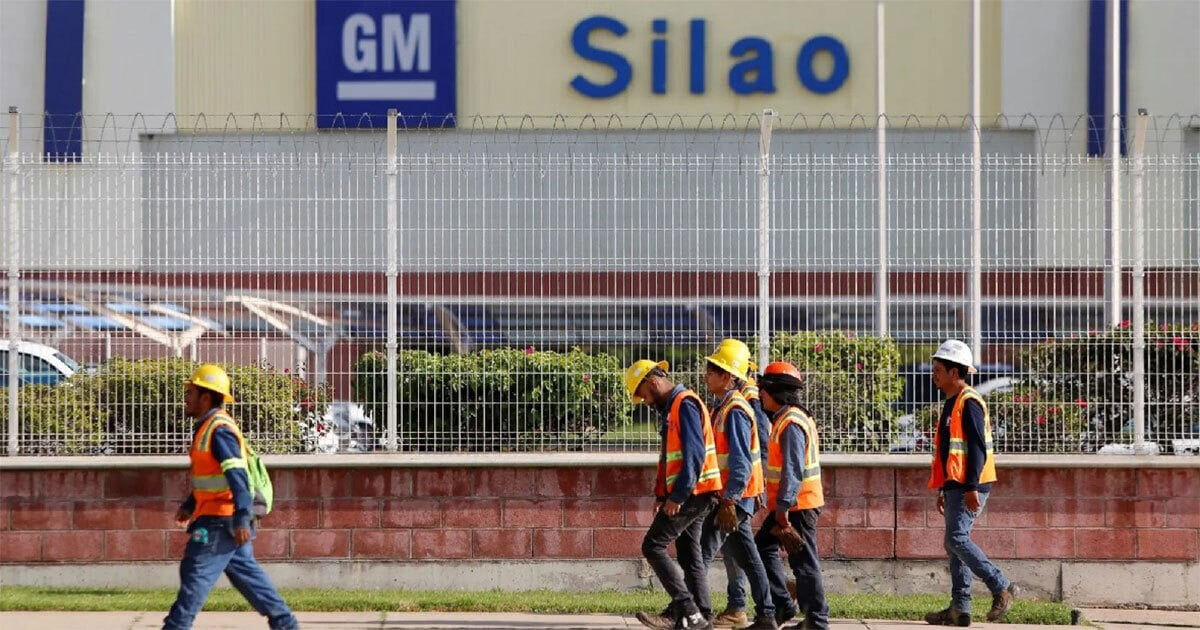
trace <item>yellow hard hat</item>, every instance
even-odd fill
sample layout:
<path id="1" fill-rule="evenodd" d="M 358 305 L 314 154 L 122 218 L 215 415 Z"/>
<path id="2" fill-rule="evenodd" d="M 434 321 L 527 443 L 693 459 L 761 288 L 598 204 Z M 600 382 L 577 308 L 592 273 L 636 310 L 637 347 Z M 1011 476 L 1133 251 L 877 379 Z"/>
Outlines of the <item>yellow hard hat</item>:
<path id="1" fill-rule="evenodd" d="M 747 372 L 751 365 L 750 351 L 744 343 L 735 339 L 725 339 L 720 344 L 715 352 L 705 359 L 710 363 L 733 375 L 740 380 L 748 379 Z"/>
<path id="2" fill-rule="evenodd" d="M 188 382 L 188 384 L 219 393 L 223 395 L 223 402 L 232 404 L 235 400 L 231 393 L 231 382 L 230 378 L 224 369 L 214 364 L 203 364 L 195 370 Z"/>
<path id="3" fill-rule="evenodd" d="M 645 399 L 635 394 L 638 388 L 646 377 L 653 369 L 658 368 L 668 372 L 670 363 L 663 361 L 655 362 L 647 359 L 643 359 L 635 362 L 626 369 L 624 378 L 626 388 L 634 404 L 641 404 Z"/>

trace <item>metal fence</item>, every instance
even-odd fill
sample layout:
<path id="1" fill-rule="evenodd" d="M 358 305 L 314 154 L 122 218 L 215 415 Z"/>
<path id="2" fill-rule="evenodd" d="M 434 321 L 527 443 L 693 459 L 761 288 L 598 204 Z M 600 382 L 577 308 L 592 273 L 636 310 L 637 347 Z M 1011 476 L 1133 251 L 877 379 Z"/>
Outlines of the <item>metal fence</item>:
<path id="1" fill-rule="evenodd" d="M 973 126 L 942 120 L 893 121 L 884 160 L 873 128 L 850 120 L 681 119 L 631 129 L 612 119 L 496 119 L 458 130 L 270 131 L 263 126 L 185 130 L 179 122 L 154 130 L 110 123 L 83 127 L 84 154 L 48 157 L 13 140 L 38 117 L 15 119 L 5 139 L 3 201 L 5 222 L 4 383 L 25 382 L 5 395 L 3 431 L 10 452 L 26 454 L 181 453 L 191 432 L 182 410 L 182 383 L 195 360 L 229 363 L 239 399 L 233 410 L 265 451 L 641 450 L 654 448 L 658 435 L 651 412 L 627 405 L 618 371 L 635 358 L 669 359 L 678 379 L 700 388 L 701 357 L 728 336 L 806 365 L 826 449 L 847 452 L 926 452 L 939 395 L 928 380 L 928 358 L 940 340 L 957 336 L 979 347 L 983 365 L 975 384 L 989 396 L 999 449 L 1008 452 L 1093 452 L 1150 440 L 1163 452 L 1182 454 L 1200 442 L 1200 128 L 1178 117 L 1131 125 L 1130 154 L 1119 161 L 1118 228 L 1111 226 L 1109 159 L 1084 156 L 1084 126 L 1027 118 L 981 128 L 979 158 L 972 156 Z M 1121 294 L 1105 293 L 1117 277 Z"/>

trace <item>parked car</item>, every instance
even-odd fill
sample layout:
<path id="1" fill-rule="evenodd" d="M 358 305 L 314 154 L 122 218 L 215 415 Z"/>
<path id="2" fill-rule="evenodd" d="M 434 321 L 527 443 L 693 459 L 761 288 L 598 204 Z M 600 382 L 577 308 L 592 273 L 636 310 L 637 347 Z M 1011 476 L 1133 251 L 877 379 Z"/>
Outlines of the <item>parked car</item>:
<path id="1" fill-rule="evenodd" d="M 21 384 L 38 385 L 55 385 L 72 376 L 81 369 L 79 364 L 53 347 L 30 342 L 18 342 L 17 351 L 20 357 L 19 378 Z M 10 341 L 0 339 L 0 387 L 7 386 L 9 375 L 8 376 Z"/>

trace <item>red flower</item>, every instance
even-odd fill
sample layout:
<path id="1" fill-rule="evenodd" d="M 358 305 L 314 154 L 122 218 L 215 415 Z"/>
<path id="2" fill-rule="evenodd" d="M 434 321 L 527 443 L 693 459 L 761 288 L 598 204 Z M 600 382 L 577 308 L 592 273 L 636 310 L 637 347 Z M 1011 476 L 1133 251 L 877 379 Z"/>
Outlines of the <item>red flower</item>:
<path id="1" fill-rule="evenodd" d="M 1088 405 L 1088 401 L 1081 397 L 1077 397 L 1074 401 L 1076 405 L 1077 405 L 1082 409 L 1086 409 Z"/>
<path id="2" fill-rule="evenodd" d="M 1168 331 L 1171 327 L 1167 324 L 1160 324 L 1159 329 L 1161 331 Z"/>
<path id="3" fill-rule="evenodd" d="M 859 362 L 855 364 L 855 367 L 856 371 L 862 371 L 863 369 L 863 363 Z"/>
<path id="4" fill-rule="evenodd" d="M 1119 328 L 1125 329 L 1130 327 L 1130 325 L 1131 325 L 1129 320 L 1121 320 L 1119 324 Z"/>
<path id="5" fill-rule="evenodd" d="M 531 346 L 527 346 L 524 351 L 526 355 L 531 355 L 535 353 L 535 348 Z"/>
<path id="6" fill-rule="evenodd" d="M 1044 425 L 1047 423 L 1047 419 L 1043 416 L 1040 415 L 1035 418 L 1036 422 L 1040 425 Z"/>
<path id="7" fill-rule="evenodd" d="M 1048 408 L 1048 412 L 1053 415 L 1057 414 L 1061 411 L 1060 407 L 1056 406 L 1053 406 Z"/>
<path id="8" fill-rule="evenodd" d="M 1182 350 L 1187 349 L 1190 345 L 1188 340 L 1181 337 L 1176 337 L 1173 339 L 1173 343 L 1177 349 Z"/>
<path id="9" fill-rule="evenodd" d="M 818 342 L 813 346 L 813 350 L 818 353 L 822 352 L 824 347 L 822 342 Z"/>
<path id="10" fill-rule="evenodd" d="M 589 374 L 583 374 L 582 379 L 585 382 L 590 382 L 591 378 Z"/>

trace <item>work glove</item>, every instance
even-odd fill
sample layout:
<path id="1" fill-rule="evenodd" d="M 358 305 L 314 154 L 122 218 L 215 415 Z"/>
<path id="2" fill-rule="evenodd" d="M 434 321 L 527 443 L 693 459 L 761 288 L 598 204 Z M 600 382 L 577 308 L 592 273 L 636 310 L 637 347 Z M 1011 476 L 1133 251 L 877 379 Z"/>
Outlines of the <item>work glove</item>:
<path id="1" fill-rule="evenodd" d="M 790 556 L 797 554 L 802 551 L 805 545 L 803 539 L 795 528 L 790 527 L 782 528 L 777 526 L 772 529 L 772 534 L 775 535 Z"/>
<path id="2" fill-rule="evenodd" d="M 739 527 L 740 521 L 737 509 L 733 502 L 722 501 L 717 510 L 715 518 L 716 524 L 723 533 L 727 535 L 732 533 Z"/>

